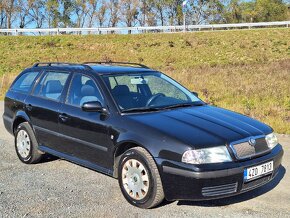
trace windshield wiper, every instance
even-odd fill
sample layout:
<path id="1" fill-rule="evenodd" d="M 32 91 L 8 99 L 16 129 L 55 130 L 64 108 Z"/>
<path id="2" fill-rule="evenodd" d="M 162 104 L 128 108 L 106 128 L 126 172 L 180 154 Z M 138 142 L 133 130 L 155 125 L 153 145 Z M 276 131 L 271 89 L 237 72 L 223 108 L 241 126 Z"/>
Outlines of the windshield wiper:
<path id="1" fill-rule="evenodd" d="M 201 106 L 206 104 L 198 100 L 198 102 L 187 103 L 183 103 L 177 104 L 161 107 L 147 107 L 133 108 L 122 110 L 123 113 L 128 113 L 133 112 L 131 113 L 138 112 L 144 112 L 157 111 L 165 109 L 179 108 L 184 107 L 197 106 Z"/>
<path id="2" fill-rule="evenodd" d="M 205 105 L 203 102 L 199 101 L 197 102 L 187 103 L 183 103 L 171 105 L 163 107 L 157 108 L 160 109 L 166 109 L 179 108 L 184 107 L 197 106 L 201 106 Z"/>
<path id="3" fill-rule="evenodd" d="M 158 111 L 159 109 L 160 108 L 146 107 L 141 107 L 139 108 L 133 108 L 122 110 L 123 113 L 127 113 L 130 112 L 134 113 L 135 112 L 143 112 Z"/>

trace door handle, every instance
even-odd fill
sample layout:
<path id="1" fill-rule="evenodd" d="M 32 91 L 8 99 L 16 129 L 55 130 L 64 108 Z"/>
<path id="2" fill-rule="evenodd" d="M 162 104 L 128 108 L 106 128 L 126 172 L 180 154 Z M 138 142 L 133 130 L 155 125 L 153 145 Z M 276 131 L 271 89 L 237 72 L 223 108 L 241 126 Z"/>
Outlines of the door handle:
<path id="1" fill-rule="evenodd" d="M 32 111 L 33 107 L 31 104 L 26 104 L 25 106 L 28 111 Z"/>
<path id="2" fill-rule="evenodd" d="M 59 117 L 64 123 L 66 121 L 70 118 L 66 115 L 68 114 L 62 113 L 64 114 L 60 114 Z"/>

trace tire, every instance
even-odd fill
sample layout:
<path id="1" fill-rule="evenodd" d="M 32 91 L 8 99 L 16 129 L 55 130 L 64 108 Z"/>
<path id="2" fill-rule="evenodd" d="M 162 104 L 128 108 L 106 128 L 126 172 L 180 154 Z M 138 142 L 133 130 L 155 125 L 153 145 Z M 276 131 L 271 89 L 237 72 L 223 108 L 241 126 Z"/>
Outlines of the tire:
<path id="1" fill-rule="evenodd" d="M 119 185 L 123 195 L 127 201 L 131 204 L 140 208 L 152 208 L 156 206 L 162 202 L 164 198 L 163 186 L 161 180 L 158 169 L 152 157 L 144 148 L 140 147 L 136 147 L 131 149 L 130 149 L 123 154 L 120 160 L 118 168 L 118 177 Z"/>
<path id="2" fill-rule="evenodd" d="M 36 138 L 32 129 L 28 122 L 24 122 L 20 124 L 19 125 L 15 133 L 15 147 L 16 153 L 18 157 L 23 163 L 28 164 L 32 164 L 39 163 L 43 155 L 38 149 L 38 144 Z"/>

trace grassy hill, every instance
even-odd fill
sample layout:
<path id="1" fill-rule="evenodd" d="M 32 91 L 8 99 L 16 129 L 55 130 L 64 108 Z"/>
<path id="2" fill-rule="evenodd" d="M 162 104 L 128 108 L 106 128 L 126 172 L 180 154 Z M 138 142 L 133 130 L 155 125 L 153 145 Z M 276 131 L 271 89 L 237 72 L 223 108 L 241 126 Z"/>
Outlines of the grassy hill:
<path id="1" fill-rule="evenodd" d="M 0 37 L 0 83 L 4 83 L 0 90 L 0 98 L 3 98 L 5 91 L 15 76 L 23 69 L 30 66 L 35 62 L 42 61 L 59 61 L 72 62 L 95 61 L 126 61 L 139 62 L 166 73 L 192 90 L 197 91 L 206 102 L 242 113 L 258 119 L 272 126 L 278 133 L 290 133 L 290 29 L 262 29 L 264 30 L 182 33 L 131 35 L 50 36 L 36 37 L 21 36 L 17 37 Z"/>

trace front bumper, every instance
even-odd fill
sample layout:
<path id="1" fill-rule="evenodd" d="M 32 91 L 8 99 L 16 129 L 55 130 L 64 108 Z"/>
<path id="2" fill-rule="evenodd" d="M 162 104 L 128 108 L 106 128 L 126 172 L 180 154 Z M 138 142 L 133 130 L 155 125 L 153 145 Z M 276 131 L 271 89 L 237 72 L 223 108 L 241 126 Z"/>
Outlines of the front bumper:
<path id="1" fill-rule="evenodd" d="M 254 189 L 267 183 L 273 179 L 277 174 L 282 161 L 283 151 L 282 147 L 279 143 L 269 154 L 253 159 L 240 162 L 222 163 L 217 164 L 195 165 L 187 164 L 180 162 L 165 160 L 166 159 L 155 158 L 157 164 L 159 169 L 163 185 L 165 196 L 167 200 L 207 200 L 232 196 Z M 244 182 L 243 174 L 245 168 L 259 165 L 273 160 L 274 162 L 274 169 L 272 173 L 248 182 Z"/>

